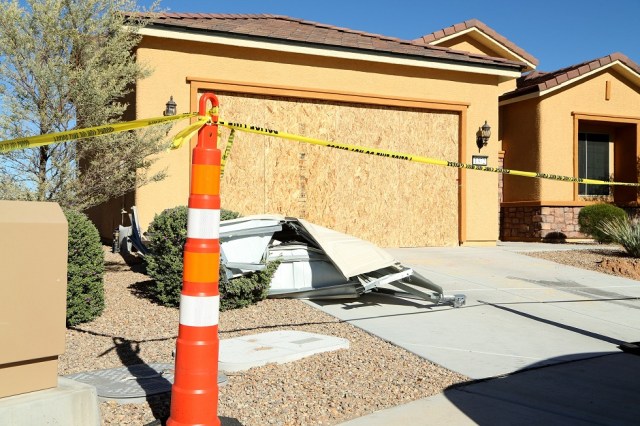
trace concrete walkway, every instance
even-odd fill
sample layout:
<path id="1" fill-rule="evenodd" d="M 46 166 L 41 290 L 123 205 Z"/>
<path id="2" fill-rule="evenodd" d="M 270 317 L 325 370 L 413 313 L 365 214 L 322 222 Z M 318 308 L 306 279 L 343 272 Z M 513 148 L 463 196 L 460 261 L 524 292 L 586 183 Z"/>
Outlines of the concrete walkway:
<path id="1" fill-rule="evenodd" d="M 573 426 L 592 425 L 630 426 L 638 424 L 639 407 L 638 372 L 640 368 L 640 356 L 620 353 L 547 367 L 447 390 L 435 396 L 371 414 L 342 424 L 342 426 L 423 425 L 489 425 L 493 426 L 508 425 L 569 425 Z"/>
<path id="2" fill-rule="evenodd" d="M 640 341 L 640 282 L 570 267 L 518 254 L 517 251 L 575 249 L 566 245 L 530 244 L 502 244 L 497 247 L 414 248 L 388 250 L 400 261 L 444 288 L 446 294 L 467 294 L 467 306 L 456 309 L 446 306 L 437 306 L 415 299 L 400 299 L 371 293 L 351 303 L 331 302 L 314 303 L 318 308 L 438 364 L 474 379 L 499 378 L 449 390 L 437 396 L 381 412 L 347 423 L 351 425 L 403 424 L 408 425 L 435 424 L 524 424 L 523 419 L 532 418 L 530 424 L 637 424 L 640 413 L 639 356 L 624 354 L 616 347 L 623 342 Z M 416 417 L 397 417 L 402 413 Z"/>

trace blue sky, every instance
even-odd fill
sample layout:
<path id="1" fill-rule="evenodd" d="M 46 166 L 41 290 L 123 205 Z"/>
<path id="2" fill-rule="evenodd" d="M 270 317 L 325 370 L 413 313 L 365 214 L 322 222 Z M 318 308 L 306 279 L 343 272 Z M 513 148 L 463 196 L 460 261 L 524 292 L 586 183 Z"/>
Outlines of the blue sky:
<path id="1" fill-rule="evenodd" d="M 540 60 L 538 70 L 550 71 L 603 56 L 615 52 L 621 52 L 640 64 L 640 0 L 566 0 L 562 1 L 546 0 L 518 2 L 511 0 L 393 0 L 389 1 L 371 0 L 209 0 L 182 1 L 178 0 L 161 0 L 161 8 L 167 11 L 182 12 L 233 13 L 267 13 L 284 15 L 369 32 L 406 39 L 413 39 L 451 25 L 473 18 L 480 20 Z M 138 0 L 138 4 L 148 7 L 152 0 Z"/>

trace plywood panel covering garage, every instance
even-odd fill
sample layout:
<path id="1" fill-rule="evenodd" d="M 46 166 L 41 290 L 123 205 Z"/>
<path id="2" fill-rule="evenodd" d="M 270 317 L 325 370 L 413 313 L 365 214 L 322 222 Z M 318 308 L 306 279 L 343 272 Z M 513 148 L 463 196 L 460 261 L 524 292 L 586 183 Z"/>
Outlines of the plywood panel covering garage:
<path id="1" fill-rule="evenodd" d="M 222 206 L 247 214 L 273 213 L 301 217 L 324 226 L 368 240 L 385 247 L 412 246 L 445 246 L 458 244 L 458 169 L 413 163 L 338 150 L 241 132 L 237 132 L 222 182 Z M 278 97 L 218 92 L 221 119 L 253 125 L 330 141 L 398 151 L 411 154 L 458 161 L 459 113 Z M 221 128 L 220 148 L 224 149 L 229 133 L 229 129 Z"/>

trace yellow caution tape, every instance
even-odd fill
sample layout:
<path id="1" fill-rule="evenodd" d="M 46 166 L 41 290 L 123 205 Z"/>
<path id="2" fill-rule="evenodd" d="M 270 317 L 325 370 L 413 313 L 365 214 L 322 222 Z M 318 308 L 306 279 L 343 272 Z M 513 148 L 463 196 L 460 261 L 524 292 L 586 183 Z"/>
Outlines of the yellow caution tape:
<path id="1" fill-rule="evenodd" d="M 600 185 L 640 186 L 640 183 L 628 183 L 598 180 L 535 172 L 531 172 L 495 167 L 481 166 L 463 163 L 430 158 L 392 151 L 353 145 L 342 144 L 288 133 L 262 127 L 232 122 L 218 121 L 218 124 L 229 128 L 251 133 L 270 136 L 312 144 L 359 153 L 373 155 L 383 157 L 441 166 L 475 170 L 512 175 L 546 179 L 587 184 Z"/>
<path id="2" fill-rule="evenodd" d="M 229 157 L 234 140 L 235 136 L 235 129 L 231 129 L 231 130 L 224 153 L 221 160 L 221 165 L 220 174 L 222 178 L 224 175 L 224 170 L 227 158 Z"/>
<path id="3" fill-rule="evenodd" d="M 198 121 L 190 125 L 186 128 L 181 131 L 174 136 L 170 149 L 173 150 L 180 148 L 183 144 L 185 140 L 189 140 L 206 124 L 211 123 L 211 116 L 217 116 L 219 112 L 219 107 L 216 106 L 207 111 L 208 116 L 198 116 Z"/>
<path id="4" fill-rule="evenodd" d="M 62 132 L 15 139 L 3 141 L 0 141 L 0 153 L 7 152 L 20 149 L 31 148 L 57 143 L 88 138 L 127 131 L 184 119 L 198 116 L 198 113 L 185 113 L 180 115 L 159 117 L 111 124 L 79 129 Z"/>
<path id="5" fill-rule="evenodd" d="M 232 129 L 221 164 L 221 173 L 223 173 L 225 163 L 233 144 L 235 130 L 275 137 L 359 153 L 383 157 L 427 164 L 528 177 L 539 178 L 561 181 L 597 185 L 640 186 L 640 183 L 630 183 L 599 180 L 535 172 L 531 172 L 495 167 L 481 166 L 458 162 L 448 161 L 387 150 L 337 143 L 288 133 L 262 127 L 233 122 L 217 121 L 218 124 Z M 201 127 L 210 123 L 211 115 L 217 115 L 219 111 L 217 106 L 208 111 L 209 116 L 203 117 L 194 112 L 171 116 L 158 117 L 92 127 L 10 140 L 0 141 L 0 153 L 21 149 L 38 147 L 50 144 L 82 139 L 127 131 L 189 118 L 198 117 L 198 121 L 179 132 L 173 139 L 171 149 L 177 149 L 187 140 L 194 136 Z"/>
<path id="6" fill-rule="evenodd" d="M 189 140 L 205 125 L 210 122 L 210 118 L 206 117 L 199 117 L 199 120 L 192 124 L 175 135 L 172 141 L 172 144 L 170 148 L 172 150 L 180 148 L 183 144 L 185 140 Z"/>

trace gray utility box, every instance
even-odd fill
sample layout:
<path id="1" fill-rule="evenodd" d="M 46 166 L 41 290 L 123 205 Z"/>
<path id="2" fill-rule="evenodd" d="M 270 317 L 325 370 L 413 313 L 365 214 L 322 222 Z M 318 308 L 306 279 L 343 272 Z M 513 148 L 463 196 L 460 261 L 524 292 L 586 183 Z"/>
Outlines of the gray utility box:
<path id="1" fill-rule="evenodd" d="M 65 351 L 67 255 L 67 221 L 60 207 L 54 203 L 7 201 L 0 201 L 0 398 L 56 387 L 57 379 L 58 356 Z"/>

